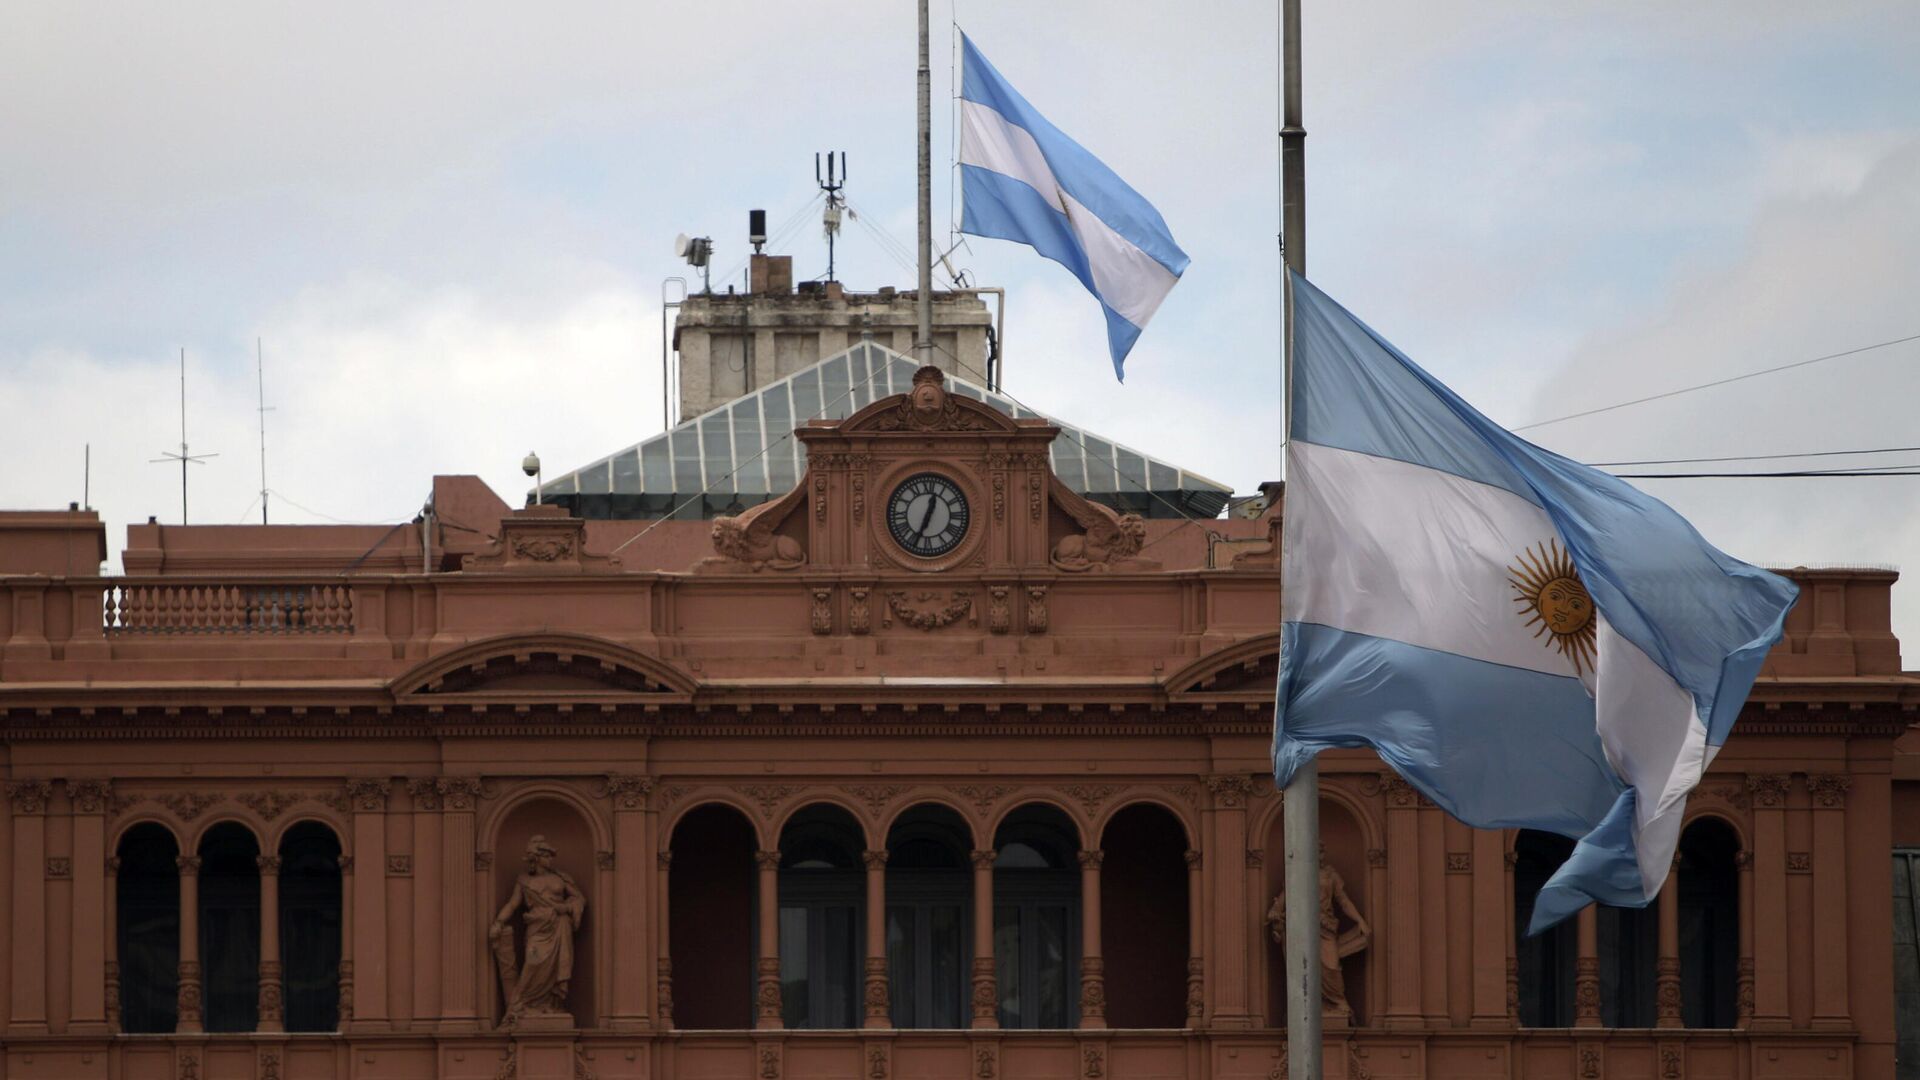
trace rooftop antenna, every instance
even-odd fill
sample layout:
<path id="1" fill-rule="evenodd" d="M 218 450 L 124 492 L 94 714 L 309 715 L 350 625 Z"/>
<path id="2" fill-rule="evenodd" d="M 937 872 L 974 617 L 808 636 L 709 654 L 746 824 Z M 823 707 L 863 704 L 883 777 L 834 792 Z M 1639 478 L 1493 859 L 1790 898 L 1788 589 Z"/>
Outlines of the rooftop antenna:
<path id="1" fill-rule="evenodd" d="M 205 460 L 219 454 L 215 453 L 196 455 L 189 454 L 186 425 L 186 362 L 184 345 L 180 350 L 180 388 L 181 441 L 179 452 L 163 451 L 160 458 L 150 459 L 150 463 L 164 463 L 170 461 L 179 461 L 182 471 L 182 525 L 188 524 L 188 464 L 204 464 Z"/>
<path id="2" fill-rule="evenodd" d="M 703 283 L 703 293 L 711 293 L 710 280 L 710 267 L 712 247 L 712 239 L 705 237 L 691 237 L 683 233 L 677 235 L 674 244 L 674 254 L 701 271 Z"/>
<path id="3" fill-rule="evenodd" d="M 825 280 L 835 280 L 835 239 L 841 227 L 842 212 L 847 203 L 841 194 L 847 179 L 846 153 L 839 150 L 838 175 L 835 170 L 835 151 L 826 151 L 825 156 L 825 171 L 823 177 L 821 154 L 816 152 L 816 181 L 825 196 L 825 207 L 823 213 L 823 229 L 829 252 L 829 265 Z"/>
<path id="4" fill-rule="evenodd" d="M 261 487 L 259 491 L 263 526 L 268 524 L 268 505 L 269 493 L 266 478 L 265 413 L 274 409 L 264 405 L 263 346 L 261 338 L 256 337 L 256 367 L 258 386 L 258 396 L 260 464 Z"/>

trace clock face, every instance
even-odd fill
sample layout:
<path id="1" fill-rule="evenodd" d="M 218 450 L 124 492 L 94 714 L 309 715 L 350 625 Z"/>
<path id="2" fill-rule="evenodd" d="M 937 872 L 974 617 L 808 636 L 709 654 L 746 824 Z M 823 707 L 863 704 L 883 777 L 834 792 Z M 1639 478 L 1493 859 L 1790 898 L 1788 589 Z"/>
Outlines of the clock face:
<path id="1" fill-rule="evenodd" d="M 894 540 L 909 553 L 921 557 L 936 557 L 952 551 L 966 535 L 969 522 L 969 508 L 963 492 L 950 479 L 935 473 L 920 473 L 907 478 L 893 492 L 888 502 L 888 528 Z"/>

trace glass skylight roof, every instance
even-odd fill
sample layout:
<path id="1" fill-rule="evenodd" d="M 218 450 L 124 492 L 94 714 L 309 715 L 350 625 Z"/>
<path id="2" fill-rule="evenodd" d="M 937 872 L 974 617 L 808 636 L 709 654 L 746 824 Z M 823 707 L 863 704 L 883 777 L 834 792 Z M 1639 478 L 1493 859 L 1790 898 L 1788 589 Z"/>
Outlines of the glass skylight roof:
<path id="1" fill-rule="evenodd" d="M 739 511 L 790 491 L 804 472 L 806 449 L 790 432 L 809 418 L 843 419 L 876 400 L 909 390 L 917 365 L 913 359 L 873 343 L 862 343 L 581 469 L 545 482 L 541 498 L 589 519 L 710 518 Z M 1023 407 L 1008 398 L 948 373 L 945 386 L 952 393 L 983 401 L 1016 418 L 1040 417 L 1063 429 L 1050 450 L 1054 471 L 1070 489 L 1117 510 L 1152 518 L 1215 518 L 1225 506 L 1232 489 Z"/>

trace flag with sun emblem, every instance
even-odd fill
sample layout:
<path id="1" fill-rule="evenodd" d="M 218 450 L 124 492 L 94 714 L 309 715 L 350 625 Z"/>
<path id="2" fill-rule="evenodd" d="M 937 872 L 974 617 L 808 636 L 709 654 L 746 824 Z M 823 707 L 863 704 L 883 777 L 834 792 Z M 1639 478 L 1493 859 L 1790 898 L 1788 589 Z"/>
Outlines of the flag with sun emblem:
<path id="1" fill-rule="evenodd" d="M 1537 933 L 1594 902 L 1640 907 L 1655 897 L 1671 865 L 1687 796 L 1726 737 L 1798 592 L 1790 582 L 1716 551 L 1675 511 L 1621 480 L 1534 446 L 1489 421 L 1306 280 L 1289 272 L 1294 295 L 1294 363 L 1283 546 L 1283 636 L 1273 752 L 1278 784 L 1323 748 L 1369 746 L 1415 787 L 1469 826 L 1549 829 L 1577 839 L 1575 851 L 1538 895 L 1531 925 Z"/>

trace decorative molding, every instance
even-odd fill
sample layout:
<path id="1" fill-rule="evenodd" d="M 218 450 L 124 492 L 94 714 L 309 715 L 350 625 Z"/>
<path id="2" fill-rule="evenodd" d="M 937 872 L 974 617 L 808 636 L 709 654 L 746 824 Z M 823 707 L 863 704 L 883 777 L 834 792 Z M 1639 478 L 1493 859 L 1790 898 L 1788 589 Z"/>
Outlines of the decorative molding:
<path id="1" fill-rule="evenodd" d="M 1380 868 L 1387 866 L 1388 856 L 1387 850 L 1380 848 L 1368 848 L 1365 853 L 1366 862 L 1370 868 Z"/>
<path id="2" fill-rule="evenodd" d="M 1049 613 L 1047 603 L 1048 587 L 1043 585 L 1029 585 L 1026 589 L 1027 594 L 1026 617 L 1026 631 L 1030 634 L 1041 634 L 1047 632 L 1049 625 Z"/>
<path id="3" fill-rule="evenodd" d="M 1225 808 L 1238 808 L 1251 797 L 1254 789 L 1252 780 L 1248 776 L 1240 774 L 1217 774 L 1206 777 L 1205 783 L 1218 805 Z"/>
<path id="4" fill-rule="evenodd" d="M 1245 853 L 1245 866 L 1249 869 L 1258 869 L 1264 867 L 1264 851 L 1260 849 L 1247 849 Z"/>
<path id="5" fill-rule="evenodd" d="M 978 812 L 984 815 L 998 802 L 1006 796 L 1014 792 L 1016 788 L 1006 785 L 958 785 L 950 789 L 956 794 L 972 803 Z"/>
<path id="6" fill-rule="evenodd" d="M 782 1001 L 779 974 L 780 964 L 777 957 L 763 957 L 756 960 L 757 978 L 756 1003 L 758 1017 L 777 1020 L 782 1014 Z"/>
<path id="7" fill-rule="evenodd" d="M 1098 810 L 1119 788 L 1111 785 L 1087 784 L 1068 784 L 1061 789 L 1065 794 L 1079 801 L 1089 817 L 1095 816 Z"/>
<path id="8" fill-rule="evenodd" d="M 988 1045 L 982 1045 L 975 1048 L 975 1070 L 974 1074 L 977 1080 L 994 1080 L 996 1073 L 995 1053 L 992 1047 Z"/>
<path id="9" fill-rule="evenodd" d="M 391 877 L 396 876 L 403 877 L 412 875 L 412 859 L 410 855 L 402 854 L 393 854 L 386 856 L 386 874 Z"/>
<path id="10" fill-rule="evenodd" d="M 350 778 L 344 782 L 345 792 L 358 812 L 381 812 L 386 808 L 391 782 L 385 778 Z"/>
<path id="11" fill-rule="evenodd" d="M 596 851 L 596 867 L 602 871 L 612 871 L 616 865 L 616 857 L 615 852 L 608 850 Z"/>
<path id="12" fill-rule="evenodd" d="M 1582 1046 L 1579 1050 L 1579 1074 L 1582 1080 L 1597 1080 L 1601 1075 L 1601 1066 L 1602 1058 L 1600 1049 L 1595 1046 Z"/>
<path id="13" fill-rule="evenodd" d="M 763 818 L 769 818 L 773 811 L 781 802 L 794 795 L 804 791 L 803 787 L 792 785 L 760 784 L 742 785 L 739 790 L 750 798 L 758 805 Z"/>
<path id="14" fill-rule="evenodd" d="M 303 797 L 298 793 L 276 790 L 260 792 L 248 792 L 236 796 L 237 801 L 250 809 L 263 820 L 272 821 Z"/>
<path id="15" fill-rule="evenodd" d="M 472 811 L 484 788 L 481 779 L 477 777 L 440 777 L 435 782 L 436 790 L 441 797 L 443 809 L 455 811 Z"/>
<path id="16" fill-rule="evenodd" d="M 1656 1027 L 1681 1027 L 1682 1010 L 1680 960 L 1676 957 L 1661 957 L 1656 960 Z"/>
<path id="17" fill-rule="evenodd" d="M 70 857 L 56 856 L 50 856 L 45 859 L 45 876 L 49 879 L 70 879 L 72 875 L 72 861 Z"/>
<path id="18" fill-rule="evenodd" d="M 833 591 L 829 588 L 809 588 L 811 599 L 810 618 L 811 632 L 816 635 L 830 635 L 833 631 L 833 612 L 832 601 Z"/>
<path id="19" fill-rule="evenodd" d="M 51 796 L 52 786 L 49 781 L 41 780 L 26 780 L 6 782 L 6 792 L 12 803 L 13 813 L 17 815 L 36 815 L 44 813 Z"/>
<path id="20" fill-rule="evenodd" d="M 757 850 L 754 856 L 756 867 L 762 871 L 778 871 L 781 859 L 781 853 L 777 850 Z"/>
<path id="21" fill-rule="evenodd" d="M 275 854 L 262 854 L 255 857 L 256 867 L 262 875 L 278 875 L 281 871 L 283 863 L 282 856 Z"/>
<path id="22" fill-rule="evenodd" d="M 1410 809 L 1418 806 L 1418 792 L 1395 772 L 1382 772 L 1379 777 L 1379 786 L 1385 798 L 1388 807 L 1392 809 Z"/>
<path id="23" fill-rule="evenodd" d="M 104 869 L 105 876 L 111 878 L 117 876 L 121 865 L 121 860 L 119 856 L 116 855 L 105 858 Z"/>
<path id="24" fill-rule="evenodd" d="M 884 870 L 889 858 L 889 852 L 884 849 L 871 849 L 863 851 L 861 856 L 863 864 L 868 871 Z"/>
<path id="25" fill-rule="evenodd" d="M 1788 873 L 1811 873 L 1811 854 L 1807 852 L 1788 852 L 1786 858 L 1786 868 Z"/>
<path id="26" fill-rule="evenodd" d="M 112 801 L 112 782 L 105 779 L 87 779 L 75 780 L 69 779 L 66 784 L 75 814 L 103 814 Z"/>
<path id="27" fill-rule="evenodd" d="M 1755 974 L 1755 962 L 1752 956 L 1743 956 L 1737 960 L 1736 1026 L 1744 1028 L 1750 1025 L 1754 1012 Z"/>
<path id="28" fill-rule="evenodd" d="M 438 811 L 442 805 L 438 791 L 436 779 L 406 780 L 405 787 L 415 811 Z"/>
<path id="29" fill-rule="evenodd" d="M 1104 1052 L 1102 1047 L 1097 1045 L 1083 1045 L 1082 1050 L 1083 1067 L 1082 1074 L 1087 1080 L 1101 1080 L 1104 1076 Z M 1085 1010 L 1084 992 L 1083 994 L 1083 1014 Z M 1104 1005 L 1102 1000 L 1101 1009 Z"/>
<path id="30" fill-rule="evenodd" d="M 1470 873 L 1472 869 L 1472 856 L 1470 852 L 1447 852 L 1446 857 L 1446 873 L 1459 874 Z"/>
<path id="31" fill-rule="evenodd" d="M 997 1016 L 997 993 L 995 959 L 990 957 L 976 957 L 972 959 L 971 982 L 971 1010 L 974 1021 L 991 1020 Z"/>
<path id="32" fill-rule="evenodd" d="M 850 785 L 841 787 L 842 791 L 855 796 L 864 802 L 870 815 L 879 816 L 889 803 L 907 791 L 907 787 L 900 785 Z"/>
<path id="33" fill-rule="evenodd" d="M 158 797 L 157 801 L 168 809 L 183 822 L 193 821 L 208 808 L 225 800 L 224 794 L 217 793 L 178 792 Z"/>
<path id="34" fill-rule="evenodd" d="M 1592 1026 L 1600 1023 L 1600 981 L 1597 957 L 1577 957 L 1575 969 L 1575 1026 Z"/>
<path id="35" fill-rule="evenodd" d="M 1077 861 L 1082 870 L 1097 870 L 1101 867 L 1105 853 L 1099 849 L 1082 849 L 1077 852 Z"/>
<path id="36" fill-rule="evenodd" d="M 476 871 L 490 872 L 493 868 L 493 853 L 489 851 L 477 851 L 474 855 L 474 865 Z"/>
<path id="37" fill-rule="evenodd" d="M 848 628 L 850 635 L 868 635 L 871 631 L 872 620 L 869 598 L 871 590 L 867 587 L 849 587 Z"/>
<path id="38" fill-rule="evenodd" d="M 895 619 L 912 628 L 928 631 L 944 628 L 966 618 L 972 623 L 973 600 L 969 591 L 962 589 L 948 591 L 944 599 L 938 590 L 924 590 L 911 594 L 904 590 L 892 590 L 887 593 L 887 613 L 883 618 L 883 625 L 890 625 Z"/>
<path id="39" fill-rule="evenodd" d="M 201 1020 L 202 993 L 201 988 L 201 964 L 193 961 L 180 961 L 177 966 L 177 1021 L 183 1027 L 190 1024 L 195 1026 L 189 1030 L 196 1030 Z"/>
<path id="40" fill-rule="evenodd" d="M 887 961 L 885 957 L 868 957 L 863 960 L 864 978 L 863 996 L 865 1017 L 885 1019 L 890 1017 L 889 991 Z M 884 858 L 880 863 L 884 867 Z M 875 865 L 870 862 L 868 867 Z"/>
<path id="41" fill-rule="evenodd" d="M 889 1075 L 888 1066 L 888 1054 L 885 1046 L 877 1044 L 868 1046 L 868 1080 L 887 1080 Z M 869 984 L 868 1015 L 876 1015 L 872 1013 L 873 1003 L 871 999 L 872 984 Z M 884 978 L 878 985 L 884 1002 L 886 990 Z M 878 1015 L 884 1017 L 887 1013 L 883 1012 Z"/>
<path id="42" fill-rule="evenodd" d="M 1679 1080 L 1684 1075 L 1683 1068 L 1683 1055 L 1680 1049 L 1672 1046 L 1661 1048 L 1662 1080 Z"/>
<path id="43" fill-rule="evenodd" d="M 647 800 L 654 788 L 654 782 L 651 777 L 633 774 L 608 774 L 604 779 L 604 796 L 611 799 L 616 809 L 639 810 L 646 808 Z"/>
<path id="44" fill-rule="evenodd" d="M 1746 784 L 1753 797 L 1754 804 L 1759 807 L 1772 808 L 1784 806 L 1790 782 L 1790 775 L 1783 773 L 1775 774 L 1749 774 L 1746 778 Z"/>
<path id="45" fill-rule="evenodd" d="M 1008 599 L 1010 588 L 1005 585 L 993 585 L 988 588 L 989 598 L 987 627 L 990 633 L 1000 635 L 1008 633 L 1011 627 L 1011 611 Z"/>
<path id="46" fill-rule="evenodd" d="M 203 863 L 202 857 L 197 855 L 178 855 L 175 860 L 178 872 L 182 875 L 198 875 Z"/>
<path id="47" fill-rule="evenodd" d="M 760 1063 L 758 1075 L 761 1080 L 780 1080 L 781 1072 L 781 1055 L 778 1043 L 767 1043 L 759 1046 L 759 1059 Z M 777 1004 L 779 989 L 777 983 L 772 986 L 776 1008 L 772 1015 L 779 1015 Z M 764 1001 L 762 1007 L 765 1016 L 764 1007 Z"/>
<path id="48" fill-rule="evenodd" d="M 336 857 L 336 863 L 340 868 L 343 875 L 353 873 L 355 866 L 355 860 L 353 854 L 342 854 Z"/>
<path id="49" fill-rule="evenodd" d="M 656 852 L 656 864 L 658 870 L 665 871 L 669 871 L 673 860 L 673 852 L 669 849 Z"/>
<path id="50" fill-rule="evenodd" d="M 1844 807 L 1846 796 L 1851 787 L 1852 777 L 1847 774 L 1808 774 L 1807 785 L 1814 804 L 1822 808 L 1839 808 Z"/>
<path id="51" fill-rule="evenodd" d="M 1199 1018 L 1203 1016 L 1205 1003 L 1204 984 L 1204 960 L 1199 957 L 1190 957 L 1187 964 L 1186 1015 L 1190 1018 Z M 1199 1025 L 1190 1023 L 1190 1027 Z"/>
<path id="52" fill-rule="evenodd" d="M 1203 854 L 1201 850 L 1188 848 L 1183 853 L 1183 860 L 1190 871 L 1196 871 L 1202 868 L 1203 862 Z"/>
<path id="53" fill-rule="evenodd" d="M 672 963 L 670 958 L 664 956 L 657 959 L 656 982 L 656 992 L 658 1017 L 662 1022 L 670 1023 L 673 1015 L 672 976 Z"/>
<path id="54" fill-rule="evenodd" d="M 258 1018 L 264 1022 L 268 1021 L 277 1023 L 283 1020 L 283 971 L 281 962 L 263 959 L 259 962 L 257 997 Z"/>
<path id="55" fill-rule="evenodd" d="M 972 867 L 975 871 L 991 870 L 997 857 L 997 852 L 991 849 L 973 849 L 969 855 L 969 860 Z"/>

